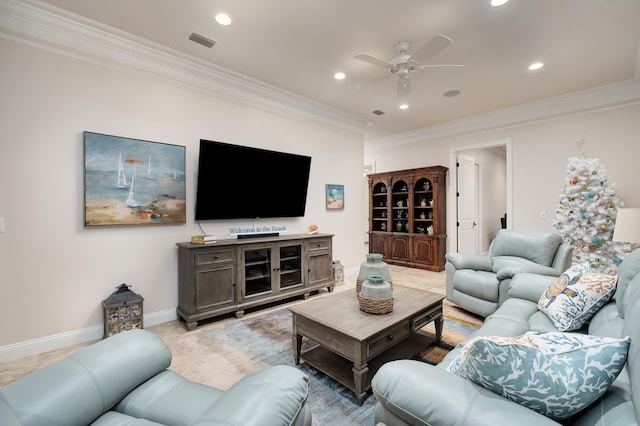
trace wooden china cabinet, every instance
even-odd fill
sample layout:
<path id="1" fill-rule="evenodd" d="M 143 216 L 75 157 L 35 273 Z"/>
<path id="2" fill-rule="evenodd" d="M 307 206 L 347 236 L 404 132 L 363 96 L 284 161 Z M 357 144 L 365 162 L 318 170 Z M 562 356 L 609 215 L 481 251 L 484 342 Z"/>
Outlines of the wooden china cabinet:
<path id="1" fill-rule="evenodd" d="M 446 247 L 446 176 L 448 169 L 442 165 L 420 168 L 372 174 L 368 175 L 369 185 L 369 252 L 382 254 L 386 263 L 435 271 L 444 271 Z"/>

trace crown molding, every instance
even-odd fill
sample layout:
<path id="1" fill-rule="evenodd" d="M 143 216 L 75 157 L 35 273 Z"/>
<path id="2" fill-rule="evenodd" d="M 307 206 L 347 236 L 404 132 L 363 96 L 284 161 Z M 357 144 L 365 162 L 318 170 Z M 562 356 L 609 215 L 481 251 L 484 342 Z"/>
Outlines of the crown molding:
<path id="1" fill-rule="evenodd" d="M 622 82 L 593 88 L 556 97 L 546 99 L 469 117 L 377 139 L 365 141 L 365 150 L 369 152 L 404 145 L 461 136 L 469 134 L 489 131 L 560 118 L 565 116 L 590 112 L 605 109 L 640 103 L 640 79 L 632 79 Z"/>
<path id="2" fill-rule="evenodd" d="M 370 124 L 367 120 L 324 105 L 217 65 L 206 62 L 133 35 L 36 0 L 0 0 L 0 36 L 9 39 L 102 65 L 120 69 L 158 80 L 203 92 L 223 100 L 241 104 L 315 123 L 323 126 L 361 135 Z"/>

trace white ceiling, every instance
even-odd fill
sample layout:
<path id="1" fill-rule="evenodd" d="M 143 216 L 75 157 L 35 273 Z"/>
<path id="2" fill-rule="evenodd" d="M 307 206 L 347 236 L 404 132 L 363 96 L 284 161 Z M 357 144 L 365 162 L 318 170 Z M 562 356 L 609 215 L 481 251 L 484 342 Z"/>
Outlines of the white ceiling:
<path id="1" fill-rule="evenodd" d="M 491 7 L 488 0 L 172 0 L 43 0 L 48 3 L 288 91 L 365 119 L 372 123 L 364 136 L 368 140 L 581 90 L 637 78 L 640 37 L 640 0 L 512 0 L 501 7 Z M 410 109 L 400 112 L 394 76 L 360 87 L 363 83 L 387 75 L 387 70 L 353 59 L 355 55 L 366 54 L 387 60 L 397 57 L 394 44 L 407 40 L 411 45 L 408 54 L 438 34 L 449 36 L 454 42 L 424 64 L 465 64 L 463 69 L 434 68 L 411 77 L 413 90 L 408 99 Z M 211 50 L 187 39 L 193 31 L 217 42 Z M 225 27 L 216 24 L 212 16 L 220 10 L 232 15 L 233 24 Z M 527 71 L 528 64 L 540 60 L 546 64 L 540 71 Z M 333 80 L 333 74 L 339 70 L 348 75 L 344 81 Z M 457 97 L 443 97 L 448 90 L 461 90 Z M 375 110 L 385 111 L 381 117 L 371 113 Z"/>

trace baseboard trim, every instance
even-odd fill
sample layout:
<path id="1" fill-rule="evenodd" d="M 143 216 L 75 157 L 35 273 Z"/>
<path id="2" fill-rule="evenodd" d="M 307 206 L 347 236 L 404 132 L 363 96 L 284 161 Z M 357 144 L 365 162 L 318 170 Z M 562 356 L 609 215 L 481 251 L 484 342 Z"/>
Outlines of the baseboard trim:
<path id="1" fill-rule="evenodd" d="M 0 362 L 7 362 L 27 356 L 31 356 L 54 350 L 88 342 L 102 339 L 104 326 L 102 324 L 85 328 L 43 337 L 0 347 Z M 171 321 L 176 320 L 177 316 L 175 308 L 144 315 L 144 325 L 147 327 Z"/>

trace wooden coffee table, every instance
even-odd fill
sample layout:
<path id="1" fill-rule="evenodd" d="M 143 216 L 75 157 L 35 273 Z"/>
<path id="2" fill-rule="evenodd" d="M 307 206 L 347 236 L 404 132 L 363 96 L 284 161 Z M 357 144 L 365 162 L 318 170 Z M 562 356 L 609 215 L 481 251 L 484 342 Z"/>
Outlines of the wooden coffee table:
<path id="1" fill-rule="evenodd" d="M 390 360 L 410 358 L 424 348 L 440 340 L 443 322 L 442 307 L 443 295 L 399 285 L 393 283 L 394 308 L 391 313 L 380 315 L 366 313 L 360 310 L 358 301 L 355 291 L 345 291 L 309 301 L 289 308 L 293 315 L 293 348 L 296 365 L 302 360 L 339 382 L 354 392 L 359 404 L 361 405 L 370 387 L 371 379 L 379 367 Z M 319 344 L 304 352 L 301 352 L 303 337 L 309 338 Z M 434 322 L 436 335 L 419 330 L 432 321 Z"/>

